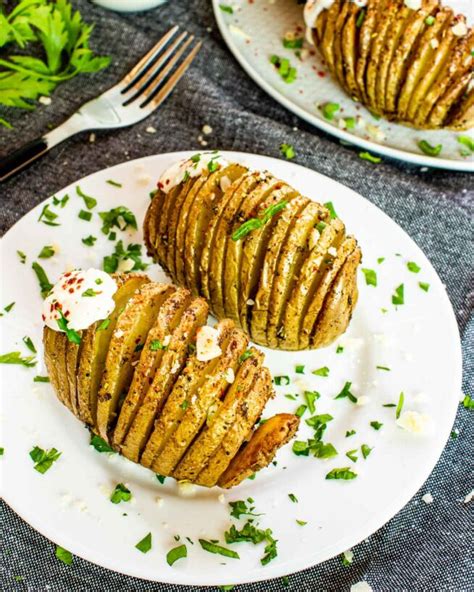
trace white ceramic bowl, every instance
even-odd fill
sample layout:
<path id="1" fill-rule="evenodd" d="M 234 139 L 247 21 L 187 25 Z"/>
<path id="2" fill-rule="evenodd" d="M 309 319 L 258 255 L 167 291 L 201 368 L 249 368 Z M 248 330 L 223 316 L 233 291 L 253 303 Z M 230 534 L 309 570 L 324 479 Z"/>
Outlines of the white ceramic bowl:
<path id="1" fill-rule="evenodd" d="M 91 0 L 96 4 L 104 8 L 120 12 L 135 12 L 148 10 L 166 2 L 166 0 Z"/>

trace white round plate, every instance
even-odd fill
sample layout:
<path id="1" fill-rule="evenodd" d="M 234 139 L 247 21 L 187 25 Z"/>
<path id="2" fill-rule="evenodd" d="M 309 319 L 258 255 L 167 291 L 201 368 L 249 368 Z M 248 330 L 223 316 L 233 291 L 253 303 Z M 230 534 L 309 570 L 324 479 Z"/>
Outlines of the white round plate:
<path id="1" fill-rule="evenodd" d="M 186 496 L 170 478 L 162 486 L 151 472 L 116 455 L 100 454 L 89 445 L 89 432 L 56 399 L 49 384 L 33 383 L 33 376 L 46 374 L 42 360 L 39 286 L 30 265 L 39 260 L 53 283 L 65 268 L 101 266 L 103 256 L 112 253 L 114 246 L 101 232 L 98 213 L 123 204 L 136 214 L 140 228 L 155 181 L 166 167 L 191 153 L 155 155 L 98 172 L 59 192 L 56 197 L 70 196 L 65 207 L 51 205 L 61 226 L 53 227 L 37 222 L 44 202 L 27 214 L 2 238 L 1 266 L 3 273 L 1 308 L 15 301 L 15 307 L 0 319 L 2 330 L 1 353 L 16 351 L 29 354 L 21 338 L 30 336 L 38 351 L 38 365 L 32 369 L 1 364 L 2 394 L 2 487 L 5 500 L 24 520 L 57 544 L 90 561 L 116 571 L 146 579 L 179 584 L 208 585 L 237 584 L 281 576 L 312 566 L 344 551 L 370 535 L 396 514 L 421 487 L 442 452 L 453 424 L 461 386 L 461 356 L 457 325 L 445 289 L 428 260 L 404 231 L 375 206 L 353 191 L 322 175 L 292 163 L 261 156 L 231 152 L 224 155 L 258 170 L 268 169 L 314 199 L 331 200 L 350 232 L 357 236 L 364 254 L 363 267 L 376 270 L 378 286 L 368 286 L 360 272 L 360 299 L 349 331 L 330 347 L 316 351 L 293 353 L 266 350 L 266 359 L 273 375 L 289 375 L 291 384 L 276 387 L 277 395 L 263 415 L 295 410 L 304 400 L 304 390 L 316 390 L 322 395 L 316 402 L 316 414 L 333 414 L 323 441 L 334 444 L 339 456 L 329 460 L 294 455 L 290 444 L 279 452 L 276 463 L 232 491 L 198 488 Z M 210 554 L 199 547 L 198 538 L 224 540 L 224 532 L 231 524 L 228 501 L 253 498 L 262 528 L 271 528 L 278 543 L 278 557 L 266 566 L 260 565 L 264 545 L 236 544 L 241 560 Z M 405 394 L 404 409 L 430 415 L 430 428 L 419 436 L 397 427 L 394 409 L 382 405 L 397 402 L 401 391 Z M 36 445 L 44 449 L 57 448 L 63 454 L 44 475 L 35 471 L 28 452 Z M 99 201 L 90 223 L 77 218 L 85 203 L 76 193 L 77 186 Z M 165 558 L 168 550 L 177 545 L 175 534 L 188 546 L 188 557 L 169 568 Z M 128 483 L 134 501 L 115 505 L 108 500 L 111 492 L 117 483 Z M 325 480 L 330 469 L 350 466 L 359 476 L 351 481 Z M 346 382 L 352 381 L 352 392 L 367 404 L 358 406 L 346 399 L 334 400 Z M 151 531 L 154 545 L 147 555 L 138 551 L 134 545 Z M 395 307 L 390 300 L 395 288 L 404 283 L 405 305 Z M 126 244 L 142 242 L 141 229 L 132 234 L 117 232 Z M 54 245 L 60 251 L 50 259 L 37 259 L 44 245 Z M 297 439 L 307 439 L 313 432 L 303 421 Z M 80 240 L 91 234 L 99 237 L 94 247 L 86 247 Z M 362 443 L 374 448 L 366 461 L 359 452 Z M 154 279 L 165 278 L 156 264 L 148 269 Z M 344 453 L 357 448 L 358 461 L 354 464 Z M 329 376 L 316 376 L 310 372 L 328 366 Z M 406 269 L 411 260 L 422 268 L 417 274 Z M 378 432 L 369 425 L 373 420 L 384 424 Z M 295 365 L 305 365 L 305 375 L 295 373 Z M 428 293 L 419 288 L 419 281 L 430 284 Z M 19 260 L 18 249 L 28 256 L 24 264 Z M 121 188 L 107 184 L 107 179 L 122 184 Z M 288 493 L 296 495 L 298 503 L 291 502 Z M 348 430 L 357 430 L 355 435 L 345 438 Z"/>
<path id="2" fill-rule="evenodd" d="M 365 107 L 355 102 L 333 81 L 315 50 L 307 44 L 311 52 L 302 61 L 295 55 L 295 51 L 283 47 L 282 40 L 287 32 L 297 32 L 298 37 L 304 36 L 303 4 L 287 0 L 255 0 L 251 2 L 213 0 L 214 11 L 221 34 L 237 60 L 250 77 L 272 97 L 301 118 L 343 141 L 374 153 L 425 166 L 474 172 L 473 156 L 461 156 L 462 145 L 456 139 L 461 135 L 472 135 L 472 131 L 459 133 L 448 131 L 428 131 L 418 130 L 381 119 L 376 120 Z M 297 79 L 289 84 L 284 81 L 269 61 L 272 55 L 288 58 L 292 66 L 297 67 Z M 443 148 L 440 157 L 426 156 L 417 145 L 420 140 L 425 140 L 434 146 L 441 144 Z M 340 109 L 333 121 L 325 120 L 319 107 L 329 102 L 340 104 Z M 473 15 L 470 0 L 451 0 L 453 8 L 468 15 L 468 19 L 472 22 Z M 344 117 L 358 117 L 358 123 L 353 131 L 342 130 L 339 125 Z M 230 14 L 221 9 L 222 5 L 232 7 L 234 13 Z"/>

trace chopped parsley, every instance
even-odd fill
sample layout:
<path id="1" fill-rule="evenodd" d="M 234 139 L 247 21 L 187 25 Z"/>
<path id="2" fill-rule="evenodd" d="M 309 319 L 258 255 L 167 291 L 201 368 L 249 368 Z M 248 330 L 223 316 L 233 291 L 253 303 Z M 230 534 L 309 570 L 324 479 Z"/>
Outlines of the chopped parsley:
<path id="1" fill-rule="evenodd" d="M 295 373 L 300 374 L 304 374 L 305 366 L 303 365 L 296 365 L 295 368 Z"/>
<path id="2" fill-rule="evenodd" d="M 53 205 L 57 206 L 59 205 L 63 209 L 69 200 L 69 195 L 65 194 L 64 197 L 60 199 L 55 196 L 53 196 Z"/>
<path id="3" fill-rule="evenodd" d="M 120 230 L 123 231 L 130 227 L 137 230 L 137 223 L 135 215 L 130 210 L 124 206 L 119 206 L 108 211 L 99 212 L 99 215 L 102 220 L 102 232 L 107 235 L 112 228 L 116 227 Z"/>
<path id="4" fill-rule="evenodd" d="M 81 336 L 76 330 L 68 328 L 68 321 L 63 314 L 62 311 L 59 311 L 60 317 L 57 321 L 58 326 L 61 331 L 65 332 L 67 339 L 71 342 L 76 344 L 80 344 L 81 340 Z"/>
<path id="5" fill-rule="evenodd" d="M 285 143 L 282 143 L 280 147 L 280 151 L 283 156 L 287 159 L 293 159 L 295 156 L 295 151 L 293 146 L 289 144 Z"/>
<path id="6" fill-rule="evenodd" d="M 404 284 L 400 284 L 395 290 L 395 292 L 392 296 L 392 304 L 397 305 L 403 305 L 404 303 Z"/>
<path id="7" fill-rule="evenodd" d="M 363 273 L 365 277 L 366 283 L 366 285 L 371 285 L 375 287 L 377 286 L 377 274 L 374 270 L 366 268 L 362 268 L 361 270 Z"/>
<path id="8" fill-rule="evenodd" d="M 345 125 L 347 130 L 351 130 L 355 129 L 356 125 L 356 118 L 354 117 L 347 117 L 345 118 L 344 119 Z"/>
<path id="9" fill-rule="evenodd" d="M 301 526 L 304 526 L 308 523 L 305 521 L 301 521 L 303 520 L 296 519 L 296 523 Z"/>
<path id="10" fill-rule="evenodd" d="M 115 451 L 104 439 L 99 436 L 95 434 L 91 434 L 90 444 L 97 452 L 102 453 L 115 453 Z"/>
<path id="11" fill-rule="evenodd" d="M 362 444 L 361 448 L 361 452 L 364 459 L 366 459 L 370 454 L 372 450 L 367 444 Z"/>
<path id="12" fill-rule="evenodd" d="M 250 350 L 246 350 L 239 358 L 239 362 L 242 363 L 249 358 L 253 356 L 253 352 Z"/>
<path id="13" fill-rule="evenodd" d="M 30 337 L 26 336 L 24 336 L 22 340 L 28 349 L 32 352 L 36 354 L 37 352 L 37 351 Z"/>
<path id="14" fill-rule="evenodd" d="M 231 238 L 234 241 L 238 241 L 246 236 L 254 230 L 261 228 L 268 223 L 271 218 L 283 210 L 288 204 L 288 200 L 281 200 L 280 202 L 267 208 L 263 213 L 261 217 L 252 218 L 243 223 L 239 228 L 232 233 Z"/>
<path id="15" fill-rule="evenodd" d="M 472 399 L 467 393 L 464 397 L 463 401 L 462 401 L 464 408 L 472 410 L 473 408 L 474 410 L 474 399 Z"/>
<path id="16" fill-rule="evenodd" d="M 111 321 L 109 320 L 111 319 L 106 318 L 99 324 L 96 330 L 99 331 L 106 330 L 109 326 Z"/>
<path id="17" fill-rule="evenodd" d="M 289 394 L 284 394 L 285 398 L 295 401 L 297 399 L 297 395 Z"/>
<path id="18" fill-rule="evenodd" d="M 26 254 L 23 252 L 19 250 L 17 250 L 17 253 L 19 257 L 21 263 L 24 264 L 25 264 L 26 260 Z"/>
<path id="19" fill-rule="evenodd" d="M 357 462 L 358 458 L 357 454 L 358 450 L 356 449 L 354 449 L 347 452 L 346 451 L 346 455 L 353 463 Z"/>
<path id="20" fill-rule="evenodd" d="M 338 455 L 336 448 L 330 443 L 324 443 L 320 441 L 316 441 L 311 447 L 311 451 L 316 458 L 325 459 L 333 458 Z"/>
<path id="21" fill-rule="evenodd" d="M 367 152 L 360 152 L 359 154 L 359 158 L 366 161 L 370 162 L 374 164 L 379 164 L 383 160 L 379 157 L 375 156 L 370 153 L 366 151 Z"/>
<path id="22" fill-rule="evenodd" d="M 345 383 L 343 388 L 338 395 L 336 395 L 335 399 L 338 399 L 347 398 L 353 403 L 357 403 L 357 397 L 356 397 L 351 393 L 350 389 L 353 383 L 349 381 Z"/>
<path id="23" fill-rule="evenodd" d="M 222 546 L 209 541 L 203 539 L 199 539 L 199 543 L 204 550 L 210 553 L 223 555 L 223 556 L 236 559 L 241 559 L 237 552 Z"/>
<path id="24" fill-rule="evenodd" d="M 13 309 L 16 303 L 15 302 L 11 302 L 11 303 L 4 307 L 4 311 L 8 313 L 9 312 Z"/>
<path id="25" fill-rule="evenodd" d="M 404 394 L 402 391 L 399 396 L 399 398 L 396 409 L 396 419 L 399 419 L 403 408 L 404 402 Z"/>
<path id="26" fill-rule="evenodd" d="M 377 259 L 377 263 L 379 264 L 383 263 L 383 262 L 385 259 L 385 257 L 380 257 Z"/>
<path id="27" fill-rule="evenodd" d="M 262 515 L 253 513 L 254 507 L 250 505 L 248 507 L 246 503 L 252 504 L 253 502 L 252 498 L 248 498 L 247 501 L 240 500 L 233 502 L 229 502 L 229 505 L 232 509 L 230 515 L 235 518 L 239 519 L 243 515 L 257 516 Z"/>
<path id="28" fill-rule="evenodd" d="M 303 46 L 303 41 L 304 41 L 302 37 L 286 36 L 282 39 L 283 48 L 284 47 L 287 49 L 301 49 Z"/>
<path id="29" fill-rule="evenodd" d="M 185 400 L 180 404 L 180 408 L 184 410 L 186 410 L 188 408 L 189 404 L 187 400 Z"/>
<path id="30" fill-rule="evenodd" d="M 291 66 L 290 60 L 286 58 L 282 58 L 276 55 L 272 55 L 270 58 L 270 63 L 274 65 L 279 74 L 284 81 L 289 84 L 295 81 L 297 77 L 297 69 Z"/>
<path id="31" fill-rule="evenodd" d="M 428 283 L 423 282 L 419 282 L 418 284 L 420 288 L 421 289 L 426 292 L 428 292 L 430 288 L 430 284 Z"/>
<path id="32" fill-rule="evenodd" d="M 305 400 L 308 407 L 310 413 L 313 414 L 315 411 L 315 401 L 320 398 L 320 394 L 316 391 L 305 391 L 304 394 Z"/>
<path id="33" fill-rule="evenodd" d="M 309 456 L 310 452 L 317 458 L 330 458 L 333 456 L 337 455 L 337 451 L 332 444 L 325 444 L 321 441 L 328 422 L 334 418 L 328 414 L 322 414 L 313 416 L 306 420 L 306 424 L 313 428 L 314 432 L 314 437 L 309 439 L 306 441 L 295 441 L 293 444 L 292 450 L 296 456 Z"/>
<path id="34" fill-rule="evenodd" d="M 330 216 L 331 219 L 335 219 L 339 217 L 338 216 L 335 210 L 333 203 L 330 200 L 329 202 L 325 202 L 323 205 L 329 210 Z"/>
<path id="35" fill-rule="evenodd" d="M 353 430 L 346 431 L 345 438 L 350 437 L 356 434 L 356 431 L 352 429 Z"/>
<path id="36" fill-rule="evenodd" d="M 38 383 L 49 383 L 50 381 L 49 377 L 47 376 L 40 376 L 38 375 L 33 378 L 33 382 Z"/>
<path id="37" fill-rule="evenodd" d="M 92 288 L 89 288 L 82 293 L 82 297 L 93 297 L 101 293 L 101 292 L 93 290 Z"/>
<path id="38" fill-rule="evenodd" d="M 46 204 L 43 208 L 38 219 L 38 221 L 50 226 L 59 226 L 59 223 L 54 221 L 58 218 L 58 214 L 50 210 L 50 205 Z"/>
<path id="39" fill-rule="evenodd" d="M 26 367 L 31 367 L 35 366 L 37 362 L 33 356 L 22 358 L 20 352 L 11 352 L 0 355 L 0 364 L 13 364 L 22 365 Z"/>
<path id="40" fill-rule="evenodd" d="M 425 21 L 424 21 L 427 26 L 432 26 L 435 22 L 435 17 L 431 15 L 428 15 L 425 19 Z"/>
<path id="41" fill-rule="evenodd" d="M 425 140 L 420 140 L 418 143 L 418 147 L 427 155 L 434 157 L 438 156 L 441 153 L 442 149 L 442 144 L 439 144 L 435 146 L 431 145 L 430 143 Z"/>
<path id="42" fill-rule="evenodd" d="M 110 500 L 113 504 L 118 504 L 123 501 L 124 502 L 130 501 L 132 495 L 130 490 L 122 483 L 118 483 L 115 488 L 111 495 Z"/>
<path id="43" fill-rule="evenodd" d="M 324 477 L 328 480 L 349 480 L 357 478 L 357 473 L 353 472 L 348 466 L 343 468 L 337 468 L 333 469 Z"/>
<path id="44" fill-rule="evenodd" d="M 272 529 L 259 529 L 249 521 L 241 528 L 240 532 L 233 524 L 229 530 L 225 532 L 225 539 L 227 544 L 231 544 L 239 542 L 250 542 L 256 545 L 265 541 L 267 543 L 264 550 L 264 555 L 261 559 L 261 564 L 266 565 L 277 556 L 277 542 L 273 537 Z"/>
<path id="45" fill-rule="evenodd" d="M 370 424 L 371 427 L 377 431 L 383 426 L 383 424 L 377 421 L 371 421 Z"/>
<path id="46" fill-rule="evenodd" d="M 327 377 L 329 376 L 330 370 L 328 367 L 324 366 L 325 367 L 322 367 L 313 371 L 312 370 L 312 374 L 317 375 L 315 376 Z"/>
<path id="47" fill-rule="evenodd" d="M 110 232 L 108 236 L 108 240 L 113 241 L 115 241 L 117 236 L 115 231 L 111 232 Z"/>
<path id="48" fill-rule="evenodd" d="M 295 414 L 296 416 L 301 418 L 303 416 L 307 409 L 307 406 L 303 404 L 296 409 Z"/>
<path id="49" fill-rule="evenodd" d="M 286 386 L 290 384 L 290 380 L 289 376 L 283 375 L 279 376 L 275 376 L 274 378 L 274 381 L 277 386 Z"/>
<path id="50" fill-rule="evenodd" d="M 152 535 L 150 531 L 143 539 L 138 542 L 135 546 L 138 550 L 145 554 L 146 553 L 151 550 L 152 544 Z"/>
<path id="51" fill-rule="evenodd" d="M 125 249 L 122 241 L 118 241 L 115 246 L 115 249 L 112 255 L 103 257 L 103 268 L 105 272 L 112 273 L 116 272 L 121 262 L 126 260 L 130 260 L 133 262 L 133 266 L 126 272 L 144 270 L 149 266 L 142 261 L 142 246 L 139 244 L 129 244 Z"/>
<path id="52" fill-rule="evenodd" d="M 391 369 L 390 368 L 385 366 L 378 365 L 377 364 L 376 369 L 386 371 L 391 371 Z"/>
<path id="53" fill-rule="evenodd" d="M 84 244 L 87 246 L 94 246 L 95 243 L 97 239 L 98 238 L 92 235 L 88 235 L 90 236 L 81 239 L 83 244 Z"/>
<path id="54" fill-rule="evenodd" d="M 229 14 L 233 14 L 233 7 L 229 5 L 219 4 L 219 7 L 221 11 Z"/>
<path id="55" fill-rule="evenodd" d="M 3 456 L 4 454 L 4 447 L 0 447 L 0 456 Z"/>
<path id="56" fill-rule="evenodd" d="M 160 484 L 164 484 L 166 477 L 159 474 L 156 474 L 156 477 Z"/>
<path id="57" fill-rule="evenodd" d="M 366 10 L 367 9 L 363 8 L 359 11 L 357 18 L 356 23 L 355 22 L 357 28 L 360 28 L 362 25 L 364 21 L 366 14 Z"/>
<path id="58" fill-rule="evenodd" d="M 320 233 L 325 229 L 327 225 L 324 221 L 319 221 L 315 226 L 315 227 Z"/>
<path id="59" fill-rule="evenodd" d="M 39 283 L 42 297 L 45 298 L 49 293 L 54 286 L 50 283 L 45 271 L 44 270 L 41 265 L 36 262 L 32 262 L 32 268 L 35 273 Z"/>
<path id="60" fill-rule="evenodd" d="M 79 218 L 80 219 L 88 222 L 89 221 L 92 219 L 92 213 L 89 211 L 80 209 L 78 216 Z"/>
<path id="61" fill-rule="evenodd" d="M 59 546 L 56 546 L 56 548 L 55 555 L 58 560 L 67 565 L 71 565 L 73 561 L 73 557 L 70 551 L 67 550 Z"/>
<path id="62" fill-rule="evenodd" d="M 55 255 L 55 250 L 53 246 L 49 245 L 43 247 L 38 256 L 40 258 L 46 259 L 51 257 Z"/>
<path id="63" fill-rule="evenodd" d="M 415 273 L 420 273 L 418 272 L 422 269 L 414 262 L 407 262 L 407 267 L 410 272 Z"/>
<path id="64" fill-rule="evenodd" d="M 474 152 L 474 138 L 472 138 L 466 135 L 461 135 L 457 137 L 457 141 L 468 149 L 469 152 Z"/>
<path id="65" fill-rule="evenodd" d="M 289 493 L 288 496 L 290 500 L 294 503 L 298 503 L 298 499 L 297 498 L 293 493 Z"/>
<path id="66" fill-rule="evenodd" d="M 156 339 L 155 339 L 150 342 L 150 347 L 148 348 L 152 351 L 164 350 L 168 349 L 163 345 L 160 340 Z"/>
<path id="67" fill-rule="evenodd" d="M 118 188 L 122 188 L 122 184 L 110 179 L 105 181 L 107 182 L 106 183 L 113 186 Z"/>
<path id="68" fill-rule="evenodd" d="M 78 196 L 82 198 L 87 209 L 90 210 L 94 208 L 97 204 L 97 200 L 93 197 L 87 195 L 81 190 L 80 186 L 76 186 L 76 192 Z"/>
<path id="69" fill-rule="evenodd" d="M 327 102 L 321 106 L 321 111 L 323 115 L 324 118 L 330 121 L 334 120 L 335 115 L 339 111 L 340 107 L 339 103 Z"/>
<path id="70" fill-rule="evenodd" d="M 54 462 L 61 456 L 61 452 L 58 452 L 54 447 L 46 451 L 37 446 L 35 446 L 30 452 L 29 454 L 34 463 L 34 469 L 40 473 L 43 474 L 49 470 Z"/>
<path id="71" fill-rule="evenodd" d="M 182 544 L 172 549 L 167 553 L 166 558 L 168 565 L 171 566 L 178 560 L 187 557 L 187 548 L 185 544 Z"/>
<path id="72" fill-rule="evenodd" d="M 336 354 L 338 354 L 343 353 L 344 349 L 344 347 L 340 345 L 338 345 L 336 349 Z"/>

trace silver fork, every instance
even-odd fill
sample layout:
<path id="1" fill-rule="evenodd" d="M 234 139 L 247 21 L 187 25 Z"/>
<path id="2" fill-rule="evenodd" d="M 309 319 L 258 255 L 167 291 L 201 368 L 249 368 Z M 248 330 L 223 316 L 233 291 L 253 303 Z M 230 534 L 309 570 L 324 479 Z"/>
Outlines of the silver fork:
<path id="1" fill-rule="evenodd" d="M 78 133 L 89 130 L 111 129 L 129 126 L 146 118 L 165 101 L 194 59 L 201 46 L 201 42 L 193 43 L 194 37 L 185 31 L 178 35 L 178 26 L 174 26 L 158 42 L 132 69 L 121 81 L 98 97 L 86 103 L 63 124 L 41 137 L 29 143 L 0 161 L 0 183 L 25 168 L 55 145 Z"/>

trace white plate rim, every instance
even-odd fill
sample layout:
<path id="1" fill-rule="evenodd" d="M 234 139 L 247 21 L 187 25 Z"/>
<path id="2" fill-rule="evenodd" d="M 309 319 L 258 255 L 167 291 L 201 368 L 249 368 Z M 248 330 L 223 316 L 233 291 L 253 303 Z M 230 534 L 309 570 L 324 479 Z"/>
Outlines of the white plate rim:
<path id="1" fill-rule="evenodd" d="M 366 521 L 364 533 L 354 537 L 351 533 L 327 549 L 326 554 L 315 563 L 298 562 L 291 558 L 281 562 L 273 568 L 274 573 L 268 576 L 266 570 L 260 569 L 257 577 L 253 577 L 254 571 L 248 576 L 244 574 L 232 583 L 236 585 L 271 580 L 314 567 L 338 555 L 342 550 L 352 547 L 360 543 L 380 529 L 399 512 L 418 492 L 430 475 L 438 461 L 449 439 L 459 403 L 454 401 L 438 441 L 444 444 L 432 451 L 423 468 L 414 480 L 375 517 Z M 39 533 L 55 543 L 69 550 L 75 555 L 94 564 L 114 572 L 144 580 L 177 585 L 214 586 L 222 584 L 222 577 L 218 581 L 203 573 L 203 579 L 198 583 L 183 582 L 177 570 L 176 577 L 159 577 L 143 575 L 139 569 L 119 569 L 110 566 L 110 558 L 107 554 L 94 552 L 93 557 L 86 545 L 77 541 L 68 534 L 58 530 L 48 531 L 47 526 L 41 523 L 40 515 L 32 505 L 30 512 L 15 507 L 15 499 L 4 492 L 2 497 L 12 510 Z M 396 226 L 422 258 L 425 266 L 429 266 L 441 288 L 440 293 L 446 305 L 445 312 L 449 317 L 450 330 L 456 338 L 456 375 L 453 381 L 457 383 L 460 393 L 462 382 L 462 353 L 459 330 L 455 315 L 446 290 L 428 258 L 407 232 L 377 206 L 364 197 L 348 187 L 318 172 L 296 163 L 283 161 L 287 164 L 324 178 L 332 184 L 344 186 L 344 190 L 367 202 L 369 206 L 378 210 L 378 214 L 383 216 L 388 224 Z M 57 192 L 70 192 L 76 185 L 102 173 L 106 170 L 111 173 L 123 167 L 132 167 L 159 157 L 185 158 L 197 151 L 190 150 L 170 153 L 151 155 L 137 159 L 123 162 L 108 168 L 98 170 L 75 181 Z M 281 159 L 250 153 L 230 151 L 220 151 L 224 157 L 239 159 L 256 158 L 281 163 Z M 25 216 L 35 210 L 39 210 L 52 196 L 35 205 Z M 22 220 L 24 215 L 5 233 L 2 239 L 6 238 Z M 284 567 L 291 562 L 291 568 Z M 2 248 L 5 241 L 0 240 Z"/>
<path id="2" fill-rule="evenodd" d="M 396 160 L 403 161 L 415 165 L 441 169 L 446 169 L 461 172 L 473 172 L 474 165 L 468 158 L 464 161 L 444 158 L 432 157 L 427 155 L 408 152 L 370 141 L 338 128 L 313 115 L 287 98 L 263 78 L 259 74 L 244 57 L 240 51 L 229 29 L 224 17 L 223 11 L 219 8 L 220 0 L 212 0 L 215 18 L 222 36 L 228 47 L 237 61 L 250 78 L 275 100 L 302 119 L 332 136 L 356 146 Z"/>

